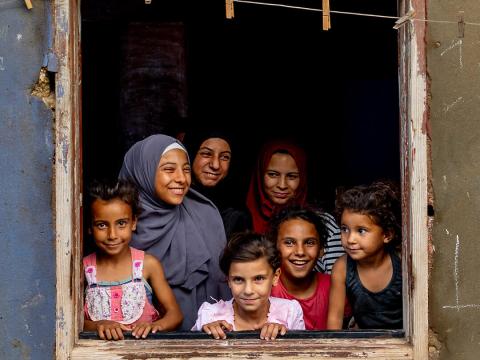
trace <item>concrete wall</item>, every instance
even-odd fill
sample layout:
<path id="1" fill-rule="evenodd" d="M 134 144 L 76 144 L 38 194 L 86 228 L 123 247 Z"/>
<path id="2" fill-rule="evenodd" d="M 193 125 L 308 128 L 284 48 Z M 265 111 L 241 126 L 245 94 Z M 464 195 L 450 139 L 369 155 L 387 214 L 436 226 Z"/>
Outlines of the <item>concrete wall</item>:
<path id="1" fill-rule="evenodd" d="M 440 359 L 478 359 L 480 355 L 480 313 L 479 260 L 480 250 L 479 239 L 480 211 L 480 26 L 466 25 L 463 39 L 456 24 L 442 24 L 428 23 L 428 69 L 431 82 L 431 112 L 430 116 L 432 143 L 432 162 L 434 198 L 433 268 L 430 280 L 430 327 L 436 332 L 441 346 Z M 480 2 L 476 0 L 429 1 L 428 12 L 430 19 L 457 21 L 460 9 L 465 11 L 465 22 L 480 22 Z"/>
<path id="2" fill-rule="evenodd" d="M 30 89 L 36 81 L 49 45 L 50 12 L 47 1 L 33 1 L 34 8 L 28 12 L 22 0 L 0 0 L 0 264 L 0 359 L 53 359 L 55 336 L 55 252 L 52 222 L 52 208 L 53 114 L 40 99 L 30 96 Z"/>

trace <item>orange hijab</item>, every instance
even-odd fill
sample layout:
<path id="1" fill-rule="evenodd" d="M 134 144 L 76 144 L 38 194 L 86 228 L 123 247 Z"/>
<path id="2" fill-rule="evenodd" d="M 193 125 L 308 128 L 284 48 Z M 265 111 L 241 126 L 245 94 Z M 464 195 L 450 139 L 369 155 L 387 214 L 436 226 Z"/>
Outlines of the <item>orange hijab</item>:
<path id="1" fill-rule="evenodd" d="M 289 202 L 289 204 L 305 205 L 307 196 L 307 182 L 306 155 L 303 149 L 290 142 L 278 140 L 266 143 L 262 148 L 259 154 L 251 179 L 247 195 L 247 206 L 251 214 L 253 223 L 253 230 L 262 234 L 266 233 L 268 226 L 268 222 L 274 212 L 278 210 L 267 196 L 264 190 L 263 181 L 264 183 L 264 174 L 272 156 L 279 151 L 284 151 L 291 155 L 295 161 L 299 171 L 300 182 L 294 197 Z"/>

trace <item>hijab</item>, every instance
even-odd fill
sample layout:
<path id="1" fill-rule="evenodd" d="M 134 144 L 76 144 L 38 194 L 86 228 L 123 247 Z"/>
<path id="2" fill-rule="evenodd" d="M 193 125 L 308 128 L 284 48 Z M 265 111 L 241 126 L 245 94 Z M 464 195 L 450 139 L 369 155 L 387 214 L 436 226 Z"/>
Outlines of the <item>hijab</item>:
<path id="1" fill-rule="evenodd" d="M 306 166 L 307 164 L 305 152 L 298 146 L 288 141 L 276 140 L 267 143 L 261 148 L 251 179 L 247 195 L 247 206 L 252 216 L 253 224 L 253 230 L 256 232 L 265 233 L 268 228 L 268 222 L 275 210 L 275 206 L 268 197 L 264 190 L 264 174 L 272 156 L 279 151 L 286 152 L 294 158 L 299 171 L 300 182 L 293 198 L 287 204 L 305 205 L 307 194 L 307 171 Z"/>
<path id="2" fill-rule="evenodd" d="M 155 191 L 155 177 L 160 159 L 166 148 L 176 143 L 175 149 L 179 147 L 186 152 L 186 148 L 177 140 L 166 135 L 156 134 L 136 143 L 126 153 L 119 177 L 133 182 L 138 188 L 142 212 L 138 218 L 137 229 L 133 236 L 131 245 L 136 248 L 147 251 L 159 259 L 162 263 L 167 281 L 173 289 L 178 288 L 189 293 L 200 284 L 205 285 L 207 289 L 202 290 L 202 297 L 219 296 L 218 283 L 222 277 L 218 264 L 219 256 L 225 245 L 226 241 L 222 220 L 218 211 L 213 203 L 195 190 L 190 189 L 180 205 L 170 205 L 158 198 Z M 198 307 L 194 303 L 188 311 L 195 312 L 195 320 Z M 185 307 L 180 304 L 186 318 Z"/>

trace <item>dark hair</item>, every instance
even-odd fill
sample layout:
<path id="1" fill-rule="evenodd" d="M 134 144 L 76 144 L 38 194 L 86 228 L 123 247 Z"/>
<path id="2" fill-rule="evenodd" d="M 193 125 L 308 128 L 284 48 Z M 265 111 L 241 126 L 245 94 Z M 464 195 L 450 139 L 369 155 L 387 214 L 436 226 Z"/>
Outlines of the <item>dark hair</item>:
<path id="1" fill-rule="evenodd" d="M 245 262 L 254 261 L 263 257 L 264 257 L 275 272 L 280 266 L 280 259 L 278 251 L 275 245 L 266 238 L 265 236 L 258 233 L 250 232 L 241 232 L 233 235 L 227 244 L 220 258 L 220 267 L 223 273 L 228 276 L 230 268 L 232 262 Z"/>
<path id="2" fill-rule="evenodd" d="M 348 210 L 369 216 L 375 223 L 382 228 L 384 232 L 392 232 L 393 236 L 392 240 L 387 245 L 393 247 L 400 243 L 401 233 L 401 210 L 398 187 L 392 183 L 385 181 L 377 181 L 369 185 L 364 185 L 356 186 L 341 193 L 337 196 L 336 205 L 336 213 L 338 222 L 340 223 L 342 214 L 344 210 Z"/>
<path id="3" fill-rule="evenodd" d="M 94 180 L 89 188 L 89 209 L 95 200 L 102 200 L 106 201 L 118 198 L 130 206 L 134 216 L 138 216 L 141 211 L 139 204 L 139 198 L 138 191 L 132 183 L 126 180 L 120 180 L 110 181 L 106 180 L 102 181 Z"/>
<path id="4" fill-rule="evenodd" d="M 287 221 L 295 219 L 300 219 L 305 221 L 314 225 L 318 235 L 321 249 L 324 249 L 326 245 L 328 237 L 328 231 L 324 220 L 322 217 L 321 212 L 309 207 L 304 207 L 297 205 L 293 205 L 284 207 L 271 218 L 269 225 L 268 236 L 269 240 L 276 244 L 279 228 L 281 224 Z"/>

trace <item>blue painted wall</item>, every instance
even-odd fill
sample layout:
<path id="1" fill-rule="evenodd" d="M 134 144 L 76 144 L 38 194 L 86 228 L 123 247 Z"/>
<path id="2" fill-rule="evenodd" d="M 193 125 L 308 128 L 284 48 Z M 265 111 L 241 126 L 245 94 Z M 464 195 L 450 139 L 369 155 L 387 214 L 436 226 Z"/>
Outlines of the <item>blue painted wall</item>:
<path id="1" fill-rule="evenodd" d="M 28 12 L 22 0 L 0 0 L 0 271 L 0 359 L 52 359 L 54 355 L 55 335 L 55 253 L 52 210 L 53 113 L 38 99 L 30 96 L 30 89 L 37 79 L 39 71 L 50 46 L 51 16 L 48 1 L 33 1 L 34 8 Z"/>

